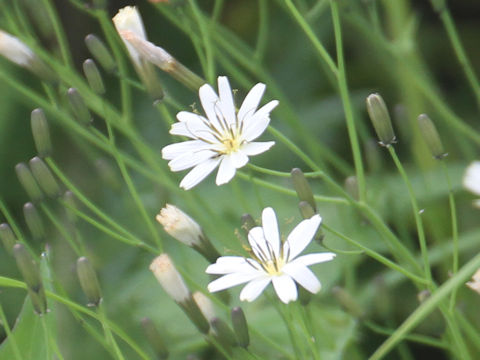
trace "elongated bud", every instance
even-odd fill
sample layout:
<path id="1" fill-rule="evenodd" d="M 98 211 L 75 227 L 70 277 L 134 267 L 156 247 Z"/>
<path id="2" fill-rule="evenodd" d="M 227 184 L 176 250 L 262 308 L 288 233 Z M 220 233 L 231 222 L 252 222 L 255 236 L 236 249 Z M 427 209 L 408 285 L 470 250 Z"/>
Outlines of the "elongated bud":
<path id="1" fill-rule="evenodd" d="M 43 286 L 40 274 L 40 269 L 24 246 L 24 245 L 18 243 L 13 246 L 13 253 L 18 267 L 26 284 L 35 310 L 37 314 L 43 314 L 47 312 L 47 304 Z"/>
<path id="2" fill-rule="evenodd" d="M 93 34 L 90 34 L 85 37 L 85 42 L 88 49 L 96 61 L 108 72 L 114 72 L 116 69 L 116 65 L 112 55 L 105 45 L 98 37 Z"/>
<path id="3" fill-rule="evenodd" d="M 219 318 L 216 317 L 211 320 L 211 325 L 213 329 L 215 336 L 219 341 L 222 344 L 226 347 L 232 347 L 236 345 L 236 340 L 235 335 L 226 322 Z"/>
<path id="4" fill-rule="evenodd" d="M 142 328 L 145 335 L 152 348 L 153 348 L 158 359 L 167 359 L 169 354 L 165 341 L 165 336 L 159 332 L 158 328 L 157 328 L 150 318 L 145 317 L 141 321 Z"/>
<path id="5" fill-rule="evenodd" d="M 434 158 L 440 160 L 448 155 L 445 151 L 441 140 L 437 130 L 434 124 L 430 118 L 426 114 L 422 114 L 418 116 L 418 121 L 420 129 L 425 141 L 431 152 Z"/>
<path id="6" fill-rule="evenodd" d="M 16 238 L 13 232 L 10 227 L 7 223 L 3 223 L 1 224 L 0 225 L 0 238 L 6 251 L 11 255 L 13 254 L 13 246 L 14 246 L 16 242 Z"/>
<path id="7" fill-rule="evenodd" d="M 94 92 L 101 95 L 105 93 L 105 89 L 103 81 L 100 73 L 95 63 L 92 59 L 86 59 L 83 64 L 83 70 L 86 78 L 90 86 Z"/>
<path id="8" fill-rule="evenodd" d="M 234 332 L 237 340 L 237 344 L 243 348 L 247 348 L 250 342 L 247 322 L 243 311 L 241 307 L 236 307 L 231 310 L 231 319 L 233 327 Z"/>
<path id="9" fill-rule="evenodd" d="M 200 226 L 190 217 L 178 208 L 167 203 L 165 207 L 161 209 L 160 213 L 156 216 L 156 220 L 162 225 L 165 231 L 177 240 L 194 249 L 204 256 L 209 261 L 214 263 L 219 256 L 219 254 L 208 239 L 204 234 Z"/>
<path id="10" fill-rule="evenodd" d="M 77 220 L 77 216 L 73 210 L 71 210 L 76 208 L 75 195 L 69 190 L 68 190 L 63 194 L 62 199 L 64 203 L 66 212 L 66 215 L 68 219 L 71 223 L 75 223 Z"/>
<path id="11" fill-rule="evenodd" d="M 384 146 L 388 146 L 396 142 L 396 138 L 393 130 L 389 113 L 386 105 L 382 97 L 378 94 L 371 94 L 366 98 L 367 110 L 371 120 L 378 137 L 380 145 Z"/>
<path id="12" fill-rule="evenodd" d="M 303 219 L 309 219 L 316 214 L 316 213 L 309 203 L 305 201 L 301 201 L 300 203 L 299 201 L 299 209 Z M 322 226 L 319 226 L 315 235 L 314 238 L 320 245 L 323 240 L 325 236 L 321 227 Z"/>
<path id="13" fill-rule="evenodd" d="M 347 291 L 342 288 L 337 286 L 332 289 L 333 294 L 337 300 L 342 306 L 348 312 L 353 316 L 359 318 L 363 317 L 365 313 L 363 309 L 360 306 Z"/>
<path id="14" fill-rule="evenodd" d="M 350 176 L 345 179 L 344 187 L 348 194 L 354 199 L 358 200 L 359 196 L 358 189 L 358 184 L 357 177 L 355 176 Z"/>
<path id="15" fill-rule="evenodd" d="M 99 305 L 102 299 L 100 287 L 96 273 L 91 264 L 89 260 L 85 257 L 80 257 L 77 261 L 77 273 L 80 283 L 81 287 L 87 298 L 88 303 L 86 304 L 89 306 L 94 307 Z"/>
<path id="16" fill-rule="evenodd" d="M 150 269 L 153 273 L 167 294 L 179 305 L 199 331 L 206 334 L 210 327 L 206 319 L 193 298 L 183 279 L 174 266 L 170 258 L 167 254 L 162 254 L 153 260 L 150 266 Z"/>
<path id="17" fill-rule="evenodd" d="M 313 193 L 309 184 L 302 171 L 298 167 L 291 170 L 291 175 L 294 188 L 300 201 L 307 201 L 316 213 L 316 205 L 314 199 Z"/>
<path id="18" fill-rule="evenodd" d="M 89 110 L 81 96 L 75 88 L 70 88 L 67 93 L 67 94 L 71 108 L 76 119 L 81 123 L 85 125 L 90 125 L 93 120 Z"/>
<path id="19" fill-rule="evenodd" d="M 197 91 L 206 81 L 194 73 L 178 61 L 164 49 L 148 41 L 129 29 L 126 29 L 118 32 L 124 41 L 129 43 L 142 58 L 158 67 L 183 84 L 193 90 Z"/>
<path id="20" fill-rule="evenodd" d="M 38 58 L 38 57 L 29 47 L 16 37 L 0 29 L 0 54 L 15 64 L 25 68 L 36 74 L 38 76 L 45 80 L 53 80 L 54 76 L 52 72 L 45 63 Z"/>
<path id="21" fill-rule="evenodd" d="M 249 231 L 253 228 L 257 226 L 254 219 L 253 218 L 250 214 L 243 214 L 241 218 L 241 224 L 242 222 L 241 228 L 245 231 L 245 235 L 248 236 Z"/>
<path id="22" fill-rule="evenodd" d="M 61 195 L 61 190 L 58 184 L 53 175 L 48 167 L 42 159 L 38 157 L 33 157 L 29 162 L 30 168 L 34 176 L 41 188 L 47 196 L 55 198 Z"/>
<path id="23" fill-rule="evenodd" d="M 24 205 L 23 210 L 26 223 L 34 239 L 45 239 L 45 229 L 41 218 L 36 208 L 32 203 L 29 202 Z"/>
<path id="24" fill-rule="evenodd" d="M 33 137 L 37 151 L 40 157 L 47 157 L 51 155 L 52 151 L 52 147 L 48 123 L 44 113 L 42 109 L 38 108 L 33 110 L 31 114 L 31 125 Z"/>
<path id="25" fill-rule="evenodd" d="M 473 193 L 477 195 L 480 195 L 480 161 L 473 161 L 467 168 L 464 175 L 463 180 L 463 186 L 468 190 Z"/>
<path id="26" fill-rule="evenodd" d="M 32 201 L 37 202 L 41 201 L 43 198 L 43 194 L 40 188 L 31 171 L 27 165 L 23 163 L 20 163 L 15 166 L 15 170 L 19 181 L 28 195 L 28 196 Z"/>
<path id="27" fill-rule="evenodd" d="M 198 291 L 192 294 L 195 301 L 205 318 L 210 322 L 216 317 L 216 315 L 212 301 L 206 296 L 202 293 Z"/>
<path id="28" fill-rule="evenodd" d="M 163 89 L 154 68 L 151 63 L 140 54 L 139 51 L 122 36 L 122 32 L 127 32 L 138 38 L 146 41 L 146 34 L 141 16 L 136 7 L 126 6 L 118 11 L 112 20 L 113 20 L 115 27 L 126 47 L 129 55 L 142 82 L 151 96 L 157 101 L 163 99 L 164 95 Z"/>

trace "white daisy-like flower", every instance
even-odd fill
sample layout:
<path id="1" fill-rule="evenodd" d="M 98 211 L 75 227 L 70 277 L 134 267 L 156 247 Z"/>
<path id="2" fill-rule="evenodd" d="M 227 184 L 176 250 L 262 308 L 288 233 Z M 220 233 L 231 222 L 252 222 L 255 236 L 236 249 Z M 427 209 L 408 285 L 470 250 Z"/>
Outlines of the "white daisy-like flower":
<path id="1" fill-rule="evenodd" d="M 170 169 L 175 172 L 193 168 L 181 181 L 180 186 L 186 190 L 190 189 L 201 181 L 218 166 L 219 168 L 216 178 L 216 185 L 228 183 L 233 177 L 237 169 L 246 165 L 250 156 L 257 155 L 266 151 L 274 145 L 274 141 L 264 142 L 254 142 L 266 129 L 270 121 L 269 113 L 279 104 L 277 100 L 271 101 L 257 110 L 266 87 L 262 82 L 257 84 L 249 91 L 237 113 L 235 106 L 231 88 L 227 77 L 222 76 L 218 78 L 218 96 L 209 84 L 202 85 L 199 90 L 199 95 L 206 117 L 195 113 L 182 111 L 177 114 L 178 122 L 172 125 L 170 134 L 185 136 L 193 140 L 169 145 L 162 149 L 162 155 L 164 159 L 169 160 Z"/>
<path id="2" fill-rule="evenodd" d="M 286 241 L 282 243 L 279 233 L 276 215 L 272 208 L 264 208 L 262 215 L 262 226 L 252 228 L 248 234 L 248 240 L 251 248 L 250 252 L 252 259 L 239 256 L 224 256 L 217 259 L 216 263 L 207 267 L 206 273 L 224 275 L 208 285 L 208 291 L 214 292 L 226 289 L 244 283 L 248 283 L 242 290 L 240 294 L 240 300 L 250 302 L 256 299 L 268 285 L 272 282 L 278 296 L 282 302 L 288 303 L 297 299 L 297 283 L 312 293 L 317 293 L 321 288 L 321 283 L 307 266 L 332 260 L 336 255 L 330 252 L 309 254 L 298 257 L 301 252 L 306 248 L 313 238 L 321 222 L 321 217 L 317 214 L 299 223 L 288 236 Z"/>
<path id="3" fill-rule="evenodd" d="M 463 178 L 463 184 L 466 189 L 477 195 L 480 195 L 480 161 L 473 161 L 468 167 Z M 480 199 L 474 201 L 475 206 L 480 208 Z"/>

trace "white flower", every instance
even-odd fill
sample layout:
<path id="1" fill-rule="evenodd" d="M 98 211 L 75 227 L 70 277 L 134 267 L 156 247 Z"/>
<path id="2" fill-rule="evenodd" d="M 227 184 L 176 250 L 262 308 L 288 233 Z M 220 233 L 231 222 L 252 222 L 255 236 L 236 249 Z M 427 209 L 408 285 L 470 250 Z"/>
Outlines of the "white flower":
<path id="1" fill-rule="evenodd" d="M 118 12 L 112 19 L 114 23 L 116 29 L 119 34 L 122 35 L 122 32 L 130 32 L 141 39 L 146 40 L 146 34 L 143 23 L 142 19 L 136 7 L 132 6 L 126 6 L 118 11 Z M 136 66 L 141 67 L 143 66 L 140 53 L 125 39 L 121 36 L 124 43 L 127 49 L 132 60 Z"/>
<path id="2" fill-rule="evenodd" d="M 177 114 L 178 122 L 172 125 L 170 134 L 185 136 L 194 140 L 168 145 L 162 149 L 163 159 L 170 160 L 169 164 L 171 171 L 181 171 L 186 169 L 193 168 L 181 181 L 180 186 L 187 190 L 195 186 L 218 166 L 219 168 L 216 179 L 216 185 L 225 184 L 233 178 L 237 169 L 246 165 L 250 157 L 264 152 L 274 145 L 274 141 L 266 142 L 254 142 L 266 129 L 270 121 L 269 113 L 279 104 L 275 99 L 257 110 L 266 86 L 261 83 L 256 84 L 248 93 L 239 110 L 236 112 L 231 89 L 227 77 L 219 76 L 218 81 L 219 97 L 208 83 L 200 87 L 199 95 L 206 117 L 193 113 L 182 111 Z"/>
<path id="3" fill-rule="evenodd" d="M 477 195 L 480 195 L 480 161 L 473 161 L 468 167 L 465 173 L 463 180 L 463 184 L 466 189 Z M 480 207 L 480 199 L 473 202 L 476 207 Z"/>
<path id="4" fill-rule="evenodd" d="M 309 254 L 297 257 L 307 246 L 314 236 L 321 222 L 321 217 L 317 214 L 299 223 L 288 236 L 286 242 L 281 243 L 276 216 L 273 208 L 265 208 L 262 214 L 262 227 L 253 227 L 248 234 L 248 240 L 250 244 L 252 258 L 246 258 L 238 256 L 225 256 L 220 258 L 206 269 L 206 273 L 224 275 L 208 285 L 208 291 L 214 292 L 226 289 L 244 283 L 249 282 L 240 293 L 240 300 L 254 301 L 271 281 L 276 292 L 282 302 L 286 303 L 297 300 L 297 289 L 295 281 L 311 293 L 316 293 L 321 289 L 321 284 L 312 271 L 308 269 L 308 265 L 329 261 L 334 258 L 335 254 L 330 252 Z"/>

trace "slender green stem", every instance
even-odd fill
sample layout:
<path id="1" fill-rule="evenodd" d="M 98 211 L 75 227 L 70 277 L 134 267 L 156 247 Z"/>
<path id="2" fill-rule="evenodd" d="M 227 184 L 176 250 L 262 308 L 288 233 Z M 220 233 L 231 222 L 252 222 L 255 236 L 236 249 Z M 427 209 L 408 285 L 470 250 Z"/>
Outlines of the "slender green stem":
<path id="1" fill-rule="evenodd" d="M 46 322 L 46 318 L 47 317 L 43 316 L 39 318 L 42 326 L 44 337 L 45 353 L 46 359 L 52 359 L 51 350 L 50 346 L 51 344 L 50 336 L 48 327 Z"/>
<path id="2" fill-rule="evenodd" d="M 259 27 L 258 27 L 256 44 L 254 57 L 259 63 L 263 60 L 268 43 L 269 16 L 268 1 L 266 0 L 259 0 L 258 3 L 259 23 Z"/>
<path id="3" fill-rule="evenodd" d="M 300 318 L 301 320 L 299 322 L 305 336 L 305 338 L 310 348 L 314 360 L 320 360 L 321 358 L 316 342 L 315 335 L 311 326 L 310 318 L 308 316 L 305 310 L 306 308 L 296 303 L 291 306 L 295 306 L 297 313 L 300 312 L 300 316 L 293 317 L 296 319 Z"/>
<path id="4" fill-rule="evenodd" d="M 97 308 L 97 312 L 99 316 L 99 319 L 102 324 L 103 329 L 105 334 L 105 337 L 108 343 L 113 347 L 113 351 L 115 355 L 118 360 L 123 360 L 125 359 L 113 335 L 109 326 L 108 326 L 106 313 L 102 303 L 101 302 Z"/>
<path id="5" fill-rule="evenodd" d="M 410 200 L 417 229 L 418 238 L 423 261 L 424 271 L 427 281 L 432 282 L 431 271 L 428 256 L 428 250 L 423 226 L 423 222 L 420 215 L 420 211 L 415 195 L 414 191 L 407 174 L 404 168 L 397 155 L 393 146 L 387 146 L 389 152 L 404 182 L 408 190 Z"/>
<path id="6" fill-rule="evenodd" d="M 359 192 L 360 201 L 366 202 L 366 187 L 364 166 L 362 161 L 362 157 L 351 103 L 347 82 L 344 60 L 342 39 L 341 26 L 338 10 L 338 5 L 336 0 L 330 0 L 331 9 L 334 29 L 337 55 L 338 70 L 337 77 L 340 94 L 343 103 L 349 137 L 352 150 Z"/>
<path id="7" fill-rule="evenodd" d="M 2 324 L 6 334 L 7 335 L 5 340 L 3 341 L 8 341 L 12 349 L 12 351 L 16 360 L 23 360 L 23 358 L 19 349 L 15 335 L 9 325 L 2 306 L 0 302 L 0 320 Z"/>
<path id="8" fill-rule="evenodd" d="M 480 107 L 480 83 L 466 54 L 455 26 L 455 25 L 445 0 L 443 7 L 440 9 L 438 9 L 438 14 L 442 22 L 454 51 L 457 58 L 462 68 L 475 96 L 477 102 L 477 106 Z M 431 0 L 432 6 L 435 1 Z"/>

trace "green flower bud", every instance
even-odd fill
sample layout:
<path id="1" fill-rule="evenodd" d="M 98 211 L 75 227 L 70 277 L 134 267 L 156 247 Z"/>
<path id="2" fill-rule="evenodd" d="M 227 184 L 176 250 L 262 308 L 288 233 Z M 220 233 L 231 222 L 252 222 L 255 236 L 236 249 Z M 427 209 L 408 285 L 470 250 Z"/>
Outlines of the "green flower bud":
<path id="1" fill-rule="evenodd" d="M 112 72 L 116 70 L 116 65 L 114 60 L 110 52 L 102 41 L 96 36 L 92 34 L 88 34 L 85 39 L 85 42 L 88 49 L 97 62 L 108 72 Z"/>
<path id="2" fill-rule="evenodd" d="M 346 178 L 344 184 L 345 189 L 350 196 L 355 199 L 358 200 L 359 196 L 358 189 L 358 182 L 356 176 L 350 176 Z"/>
<path id="3" fill-rule="evenodd" d="M 41 218 L 36 208 L 32 203 L 29 202 L 24 205 L 23 210 L 26 223 L 34 239 L 45 239 L 45 229 Z"/>
<path id="4" fill-rule="evenodd" d="M 47 196 L 55 198 L 61 195 L 61 190 L 57 182 L 48 167 L 42 159 L 38 157 L 33 157 L 29 162 L 30 168 L 35 178 L 43 191 Z"/>
<path id="5" fill-rule="evenodd" d="M 366 102 L 367 106 L 367 110 L 375 130 L 380 141 L 380 145 L 384 146 L 388 146 L 396 142 L 396 138 L 393 130 L 388 110 L 384 101 L 382 97 L 378 94 L 372 94 L 367 97 Z"/>
<path id="6" fill-rule="evenodd" d="M 93 120 L 89 110 L 81 96 L 75 88 L 70 88 L 67 93 L 68 99 L 75 117 L 79 122 L 85 125 L 90 125 Z"/>
<path id="7" fill-rule="evenodd" d="M 7 223 L 3 223 L 1 224 L 0 225 L 0 238 L 6 251 L 11 255 L 13 254 L 13 246 L 14 246 L 16 242 L 16 238 L 13 232 L 10 227 Z"/>
<path id="8" fill-rule="evenodd" d="M 292 179 L 294 188 L 300 201 L 305 201 L 309 203 L 316 213 L 316 206 L 314 198 L 313 193 L 309 184 L 302 171 L 298 168 L 294 168 L 291 172 Z"/>
<path id="9" fill-rule="evenodd" d="M 42 109 L 38 108 L 33 110 L 31 114 L 31 124 L 32 132 L 36 148 L 38 153 L 40 157 L 47 157 L 51 155 L 52 151 L 52 144 L 50 138 L 49 128 L 47 120 L 44 113 Z"/>
<path id="10" fill-rule="evenodd" d="M 232 347 L 237 345 L 236 339 L 235 335 L 226 322 L 217 317 L 216 317 L 211 320 L 211 325 L 215 334 L 215 336 L 219 341 L 222 344 L 226 347 Z"/>
<path id="11" fill-rule="evenodd" d="M 250 341 L 249 336 L 248 327 L 245 315 L 241 307 L 236 307 L 231 310 L 231 319 L 233 327 L 234 333 L 235 333 L 238 345 L 244 348 L 248 347 Z"/>
<path id="12" fill-rule="evenodd" d="M 77 219 L 77 215 L 73 212 L 71 208 L 76 208 L 75 195 L 69 190 L 68 190 L 63 194 L 62 199 L 63 200 L 65 207 L 66 215 L 68 219 L 71 223 L 75 223 Z"/>
<path id="13" fill-rule="evenodd" d="M 86 59 L 83 64 L 83 70 L 86 78 L 90 86 L 94 92 L 101 95 L 105 93 L 105 89 L 103 81 L 100 73 L 95 63 L 92 59 Z"/>
<path id="14" fill-rule="evenodd" d="M 26 192 L 27 192 L 28 196 L 32 201 L 37 202 L 41 201 L 43 198 L 43 194 L 40 188 L 31 171 L 27 165 L 23 163 L 20 163 L 15 166 L 15 169 L 18 179 Z"/>
<path id="15" fill-rule="evenodd" d="M 431 119 L 426 114 L 422 114 L 418 116 L 418 121 L 420 129 L 425 141 L 431 152 L 434 158 L 440 160 L 448 155 L 445 151 L 442 142 L 435 126 Z"/>
<path id="16" fill-rule="evenodd" d="M 47 312 L 47 303 L 38 265 L 35 262 L 23 244 L 18 243 L 13 246 L 13 253 L 18 267 L 27 286 L 30 297 L 36 313 L 39 314 L 43 314 Z"/>
<path id="17" fill-rule="evenodd" d="M 153 348 L 158 359 L 167 359 L 169 354 L 165 342 L 164 336 L 159 331 L 153 322 L 149 318 L 145 317 L 141 321 L 142 328 L 146 337 L 152 348 Z"/>
<path id="18" fill-rule="evenodd" d="M 80 283 L 81 287 L 87 298 L 88 303 L 86 304 L 89 306 L 94 307 L 99 305 L 102 299 L 100 287 L 95 271 L 89 261 L 86 257 L 80 257 L 77 261 L 77 273 Z"/>

